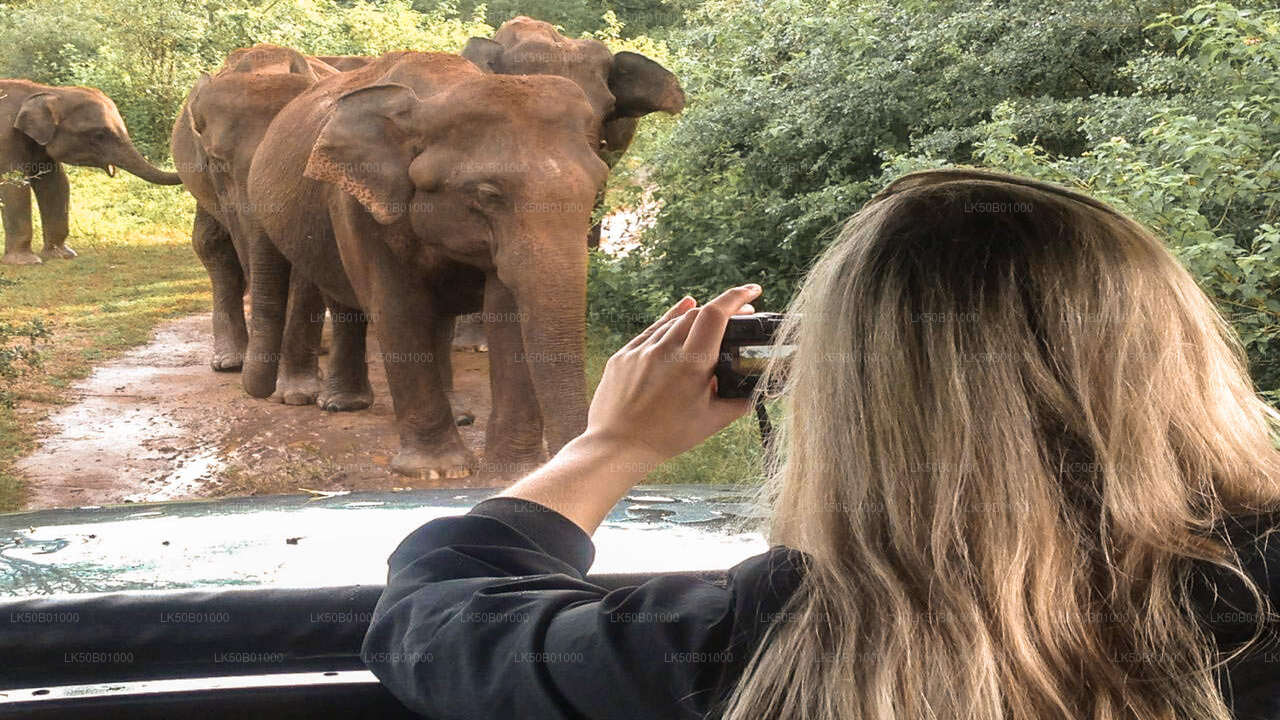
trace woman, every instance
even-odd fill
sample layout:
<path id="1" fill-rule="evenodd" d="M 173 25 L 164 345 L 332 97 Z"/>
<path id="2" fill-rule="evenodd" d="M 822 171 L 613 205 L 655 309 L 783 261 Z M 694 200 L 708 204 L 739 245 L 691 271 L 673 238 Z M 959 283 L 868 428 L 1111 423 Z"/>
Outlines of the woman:
<path id="1" fill-rule="evenodd" d="M 786 367 L 771 367 L 766 382 L 783 387 L 789 414 L 764 494 L 772 510 L 769 552 L 734 567 L 725 586 L 670 576 L 609 593 L 581 579 L 593 557 L 589 534 L 647 469 L 694 446 L 749 409 L 748 402 L 715 398 L 711 369 L 728 318 L 760 293 L 758 286 L 735 287 L 700 308 L 687 297 L 610 359 L 591 407 L 587 431 L 539 470 L 461 517 L 435 520 L 410 535 L 392 556 L 390 577 L 365 643 L 365 660 L 391 691 L 412 708 L 436 718 L 759 718 L 1043 720 L 1220 720 L 1280 714 L 1265 650 L 1280 574 L 1269 576 L 1267 535 L 1280 518 L 1280 458 L 1270 440 L 1275 414 L 1256 397 L 1231 332 L 1188 274 L 1150 233 L 1100 202 L 1050 185 L 994 173 L 957 169 L 907 174 L 874 197 L 816 263 L 793 304 L 783 340 L 799 346 Z"/>

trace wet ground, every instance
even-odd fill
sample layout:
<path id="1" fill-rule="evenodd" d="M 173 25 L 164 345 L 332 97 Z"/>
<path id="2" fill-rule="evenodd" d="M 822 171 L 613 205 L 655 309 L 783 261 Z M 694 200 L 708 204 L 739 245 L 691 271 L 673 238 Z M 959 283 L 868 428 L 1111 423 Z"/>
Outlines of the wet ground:
<path id="1" fill-rule="evenodd" d="M 216 373 L 208 367 L 212 344 L 211 317 L 206 312 L 161 324 L 151 341 L 100 367 L 74 388 L 76 400 L 54 413 L 42 424 L 39 449 L 16 464 L 30 488 L 29 509 L 284 492 L 374 489 L 429 486 L 390 472 L 388 465 L 398 446 L 385 376 L 379 362 L 369 362 L 375 401 L 371 408 L 358 412 L 328 413 L 315 406 L 288 406 L 247 396 L 240 387 L 240 373 Z M 458 429 L 474 452 L 481 448 L 489 404 L 487 353 L 454 349 L 455 414 L 470 413 L 476 420 Z M 453 487 L 482 484 L 483 477 L 437 482 Z M 368 353 L 374 358 L 379 350 L 371 337 Z"/>
<path id="2" fill-rule="evenodd" d="M 39 449 L 16 463 L 29 488 L 28 509 L 306 491 L 369 490 L 435 486 L 460 487 L 494 484 L 483 477 L 428 483 L 393 474 L 387 467 L 398 446 L 385 376 L 379 361 L 368 363 L 376 400 L 370 409 L 347 413 L 327 413 L 314 406 L 289 406 L 248 397 L 241 389 L 239 373 L 214 373 L 208 365 L 212 347 L 211 316 L 206 313 L 172 320 L 158 327 L 151 341 L 102 366 L 73 388 L 72 403 L 53 412 L 40 426 Z M 488 359 L 481 325 L 462 321 L 454 338 L 454 415 L 473 415 L 474 423 L 458 428 L 468 446 L 479 453 L 489 412 Z M 620 210 L 603 219 L 601 249 L 611 254 L 624 254 L 634 247 L 639 230 L 651 223 L 655 206 L 647 193 L 639 209 Z M 370 336 L 369 356 L 377 357 L 377 342 Z"/>

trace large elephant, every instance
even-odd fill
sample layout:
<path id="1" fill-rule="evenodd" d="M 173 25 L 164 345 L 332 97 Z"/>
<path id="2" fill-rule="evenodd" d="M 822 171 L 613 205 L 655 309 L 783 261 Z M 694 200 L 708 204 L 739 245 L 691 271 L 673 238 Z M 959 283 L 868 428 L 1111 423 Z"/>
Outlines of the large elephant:
<path id="1" fill-rule="evenodd" d="M 242 308 L 252 252 L 275 252 L 268 241 L 263 248 L 252 244 L 262 236 L 247 196 L 247 179 L 253 154 L 271 122 L 282 107 L 321 78 L 338 73 L 334 68 L 289 48 L 262 44 L 233 51 L 215 75 L 201 75 L 176 118 L 171 139 L 172 152 L 185 188 L 196 198 L 197 206 L 192 235 L 193 247 L 209 274 L 213 291 L 214 371 L 241 369 L 249 337 Z M 283 402 L 297 404 L 313 402 L 319 385 L 314 351 L 320 324 L 306 322 L 306 315 L 324 312 L 318 291 L 301 277 L 294 279 L 289 311 L 295 319 L 287 329 L 280 327 L 254 327 L 252 332 L 271 337 L 262 343 L 263 353 L 243 377 L 247 392 L 257 397 L 275 396 Z M 288 284 L 291 278 L 287 272 L 275 280 Z M 277 372 L 282 359 L 285 364 L 278 381 Z M 282 344 L 293 352 L 281 352 Z"/>
<path id="2" fill-rule="evenodd" d="M 102 168 L 112 176 L 118 167 L 150 182 L 163 185 L 179 185 L 179 175 L 154 167 L 135 149 L 115 104 L 103 92 L 93 88 L 48 86 L 20 79 L 0 79 L 0 200 L 5 236 L 5 252 L 0 261 L 6 264 L 38 264 L 49 258 L 73 258 L 76 253 L 65 244 L 69 231 L 69 182 L 61 163 Z M 44 245 L 39 257 L 32 252 L 31 191 L 40 205 Z"/>
<path id="3" fill-rule="evenodd" d="M 438 363 L 449 351 L 448 318 L 483 309 L 490 349 L 492 408 L 485 445 L 486 470 L 505 476 L 524 472 L 545 459 L 544 437 L 553 452 L 586 427 L 585 338 L 586 233 L 594 200 L 609 171 L 597 154 L 601 134 L 597 114 L 577 84 L 552 76 L 506 77 L 485 73 L 458 55 L 400 52 L 386 55 L 361 68 L 322 80 L 281 110 L 255 154 L 249 178 L 249 201 L 281 210 L 261 218 L 266 233 L 295 269 L 309 275 L 327 296 L 335 328 L 325 392 L 354 392 L 365 373 L 365 325 L 370 322 L 380 344 L 402 445 L 391 466 L 398 472 L 430 478 L 466 476 L 477 464 L 457 432 Z M 251 272 L 253 314 L 277 312 L 280 289 L 259 284 L 262 268 L 255 262 Z"/>

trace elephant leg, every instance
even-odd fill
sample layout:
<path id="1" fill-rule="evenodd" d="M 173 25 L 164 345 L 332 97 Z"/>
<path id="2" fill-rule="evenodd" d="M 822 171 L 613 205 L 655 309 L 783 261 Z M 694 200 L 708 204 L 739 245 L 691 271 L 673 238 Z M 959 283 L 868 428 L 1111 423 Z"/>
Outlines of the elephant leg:
<path id="1" fill-rule="evenodd" d="M 322 390 L 317 402 L 322 409 L 330 411 L 350 411 L 368 408 L 372 404 L 373 396 L 368 376 L 366 340 L 367 326 L 367 317 L 361 310 L 344 305 L 326 296 L 325 301 L 329 309 L 333 336 L 329 360 L 329 370 L 325 378 Z"/>
<path id="2" fill-rule="evenodd" d="M 489 340 L 489 360 L 492 403 L 486 434 L 483 470 L 486 474 L 496 478 L 515 479 L 527 474 L 547 459 L 543 441 L 543 419 L 528 365 L 516 301 L 512 292 L 495 277 L 490 275 L 485 282 L 484 311 L 485 325 Z"/>
<path id="3" fill-rule="evenodd" d="M 434 313 L 431 298 L 419 279 L 401 270 L 401 278 L 393 268 L 381 272 L 361 298 L 363 305 L 371 310 L 371 321 L 379 343 L 397 419 L 401 448 L 391 463 L 392 470 L 401 474 L 432 480 L 465 477 L 471 474 L 476 464 L 475 457 L 466 447 L 457 429 L 434 354 L 435 340 L 433 336 L 439 317 Z"/>
<path id="4" fill-rule="evenodd" d="M 241 368 L 248 343 L 248 334 L 244 314 L 243 303 L 246 286 L 245 275 L 229 232 L 214 217 L 201 207 L 197 207 L 192 233 L 193 248 L 208 272 L 212 286 L 214 350 L 211 366 L 214 371 L 233 371 Z"/>
<path id="5" fill-rule="evenodd" d="M 251 290 L 251 308 L 248 345 L 242 371 L 242 383 L 245 390 L 251 397 L 270 398 L 275 391 L 286 319 L 286 310 L 290 289 L 290 268 L 287 260 L 265 236 L 260 236 L 252 242 L 249 250 L 250 260 L 249 278 Z"/>
<path id="6" fill-rule="evenodd" d="M 281 362 L 273 399 L 291 405 L 314 405 L 321 392 L 321 384 L 318 360 L 318 351 L 321 341 L 325 311 L 322 295 L 311 281 L 295 270 L 291 271 L 281 346 Z"/>
<path id="7" fill-rule="evenodd" d="M 68 179 L 61 165 L 55 163 L 50 171 L 43 173 L 32 179 L 32 187 L 38 203 L 42 222 L 43 248 L 40 255 L 43 259 L 59 258 L 68 259 L 76 257 L 76 253 L 65 244 L 69 233 L 69 201 L 70 189 Z"/>
<path id="8" fill-rule="evenodd" d="M 5 234 L 5 251 L 0 263 L 14 265 L 41 264 L 41 258 L 32 252 L 31 191 L 25 183 L 0 180 L 0 215 L 2 215 Z"/>

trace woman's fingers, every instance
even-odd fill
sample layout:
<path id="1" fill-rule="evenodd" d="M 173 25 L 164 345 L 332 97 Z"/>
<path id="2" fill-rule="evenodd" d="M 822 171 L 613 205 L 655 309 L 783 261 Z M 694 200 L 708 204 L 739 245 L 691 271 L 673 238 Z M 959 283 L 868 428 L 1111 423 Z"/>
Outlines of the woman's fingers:
<path id="1" fill-rule="evenodd" d="M 673 320 L 668 321 L 664 327 L 660 329 L 651 336 L 648 343 L 653 344 L 661 342 L 667 345 L 684 345 L 698 314 L 699 308 L 692 308 Z M 749 314 L 754 313 L 754 307 L 749 303 L 741 306 L 734 314 Z"/>
<path id="2" fill-rule="evenodd" d="M 683 343 L 688 334 L 689 328 L 696 319 L 700 308 L 691 308 L 678 317 L 670 321 L 650 337 L 648 344 L 652 345 L 662 343 L 669 345 L 678 345 Z"/>
<path id="3" fill-rule="evenodd" d="M 685 351 L 690 354 L 706 354 L 714 361 L 730 317 L 749 306 L 749 301 L 758 297 L 762 290 L 759 285 L 751 284 L 729 289 L 703 306 L 691 328 L 684 344 Z"/>
<path id="4" fill-rule="evenodd" d="M 623 349 L 630 349 L 644 342 L 660 328 L 673 318 L 677 317 L 696 305 L 696 300 L 686 295 L 651 325 L 624 345 Z"/>

